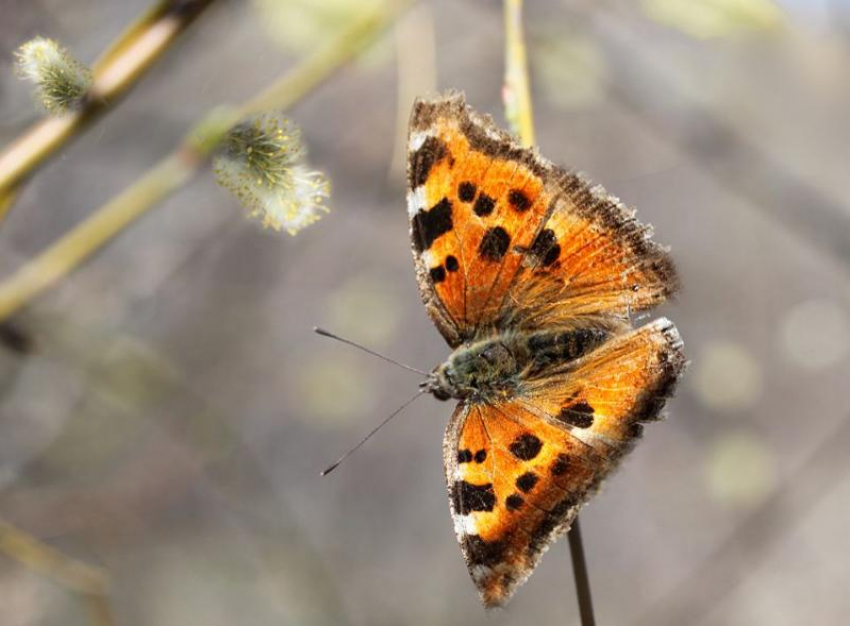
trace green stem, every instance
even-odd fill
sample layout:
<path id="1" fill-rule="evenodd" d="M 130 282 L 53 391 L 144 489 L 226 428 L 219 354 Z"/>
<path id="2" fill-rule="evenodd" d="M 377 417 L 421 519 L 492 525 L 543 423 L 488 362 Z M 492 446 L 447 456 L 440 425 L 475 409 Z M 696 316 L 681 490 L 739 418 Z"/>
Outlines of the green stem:
<path id="1" fill-rule="evenodd" d="M 80 265 L 93 254 L 122 232 L 125 228 L 191 179 L 201 168 L 232 126 L 246 114 L 274 108 L 287 108 L 302 98 L 360 53 L 387 28 L 410 2 L 395 2 L 360 20 L 320 51 L 306 59 L 267 90 L 237 109 L 221 108 L 214 110 L 195 126 L 178 147 L 129 188 L 95 211 L 86 219 L 0 284 L 0 321 L 6 319 Z"/>
<path id="2" fill-rule="evenodd" d="M 522 0 L 505 0 L 504 5 L 506 57 L 503 95 L 506 118 L 525 146 L 531 146 L 535 144 L 534 128 L 525 44 L 522 27 Z"/>

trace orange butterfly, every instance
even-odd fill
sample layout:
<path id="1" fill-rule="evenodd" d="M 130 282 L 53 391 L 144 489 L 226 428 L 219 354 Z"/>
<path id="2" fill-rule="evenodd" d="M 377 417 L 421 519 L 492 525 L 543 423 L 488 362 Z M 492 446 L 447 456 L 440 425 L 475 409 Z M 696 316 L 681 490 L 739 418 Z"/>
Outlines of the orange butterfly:
<path id="1" fill-rule="evenodd" d="M 655 307 L 677 289 L 676 271 L 666 251 L 650 239 L 651 232 L 617 199 L 519 145 L 488 118 L 469 109 L 461 95 L 452 93 L 434 101 L 416 101 L 410 123 L 407 197 L 417 277 L 426 310 L 454 352 L 423 382 L 423 389 L 441 400 L 459 399 L 444 438 L 444 465 L 454 525 L 468 568 L 486 607 L 503 605 L 528 577 L 551 542 L 567 532 L 579 509 L 641 434 L 643 422 L 656 420 L 685 366 L 680 337 L 672 322 L 663 318 L 633 329 L 629 314 Z"/>

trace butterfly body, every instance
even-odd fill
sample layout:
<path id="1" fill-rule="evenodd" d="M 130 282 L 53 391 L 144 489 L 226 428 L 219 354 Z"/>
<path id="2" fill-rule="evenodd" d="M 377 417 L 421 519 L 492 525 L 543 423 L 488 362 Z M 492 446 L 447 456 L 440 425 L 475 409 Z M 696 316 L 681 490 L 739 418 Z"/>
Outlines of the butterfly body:
<path id="1" fill-rule="evenodd" d="M 523 382 L 541 374 L 548 369 L 563 367 L 601 343 L 609 335 L 606 331 L 594 328 L 586 329 L 549 329 L 532 332 L 503 332 L 481 340 L 463 344 L 453 352 L 445 363 L 436 368 L 423 387 L 438 399 L 445 400 L 450 398 L 484 404 L 508 400 L 524 393 Z"/>
<path id="2" fill-rule="evenodd" d="M 445 476 L 454 527 L 472 579 L 487 607 L 504 605 L 533 570 L 550 544 L 567 531 L 577 512 L 642 434 L 642 424 L 658 419 L 685 366 L 681 339 L 671 321 L 661 318 L 635 329 L 630 316 L 658 305 L 677 289 L 676 273 L 667 251 L 651 240 L 651 229 L 637 221 L 633 212 L 608 193 L 519 145 L 488 118 L 471 111 L 460 94 L 451 93 L 438 99 L 416 101 L 410 123 L 407 199 L 416 272 L 425 309 L 453 351 L 421 386 L 440 400 L 460 400 L 446 428 L 443 450 Z"/>

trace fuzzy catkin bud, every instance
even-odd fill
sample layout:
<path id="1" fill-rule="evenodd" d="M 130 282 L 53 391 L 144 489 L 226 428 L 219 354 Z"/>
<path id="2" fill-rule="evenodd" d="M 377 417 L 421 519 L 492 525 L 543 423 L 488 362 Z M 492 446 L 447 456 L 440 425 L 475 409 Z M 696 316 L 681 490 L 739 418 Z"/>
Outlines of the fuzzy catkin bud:
<path id="1" fill-rule="evenodd" d="M 237 125 L 230 131 L 214 161 L 213 168 L 219 184 L 234 193 L 252 217 L 259 219 L 264 227 L 279 231 L 284 230 L 293 235 L 306 226 L 320 219 L 321 213 L 329 211 L 323 204 L 329 195 L 329 185 L 323 173 L 309 170 L 303 162 L 304 151 L 297 128 L 279 113 L 269 113 L 257 116 Z"/>
<path id="2" fill-rule="evenodd" d="M 77 106 L 85 96 L 91 86 L 93 78 L 91 70 L 75 59 L 55 41 L 41 37 L 36 37 L 21 46 L 15 53 L 17 74 L 35 85 L 35 97 L 50 114 L 61 114 Z"/>

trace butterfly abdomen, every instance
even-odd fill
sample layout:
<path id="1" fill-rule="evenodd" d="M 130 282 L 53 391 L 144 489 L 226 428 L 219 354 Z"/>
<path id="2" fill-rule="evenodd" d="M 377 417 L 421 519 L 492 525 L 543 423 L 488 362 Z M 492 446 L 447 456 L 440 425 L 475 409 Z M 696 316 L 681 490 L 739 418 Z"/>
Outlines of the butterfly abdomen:
<path id="1" fill-rule="evenodd" d="M 555 330 L 539 332 L 520 336 L 524 341 L 528 356 L 529 363 L 528 376 L 537 376 L 556 366 L 568 363 L 577 359 L 587 354 L 600 345 L 610 337 L 610 333 L 605 330 L 592 328 L 565 331 Z"/>

